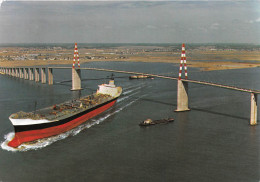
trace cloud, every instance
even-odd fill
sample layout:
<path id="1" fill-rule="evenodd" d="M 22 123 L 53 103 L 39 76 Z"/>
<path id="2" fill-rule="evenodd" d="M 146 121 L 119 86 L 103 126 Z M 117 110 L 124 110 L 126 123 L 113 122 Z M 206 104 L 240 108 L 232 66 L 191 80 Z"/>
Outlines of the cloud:
<path id="1" fill-rule="evenodd" d="M 112 43 L 134 43 L 138 42 L 145 43 L 155 42 L 159 43 L 178 42 L 182 42 L 185 40 L 188 42 L 234 42 L 259 43 L 259 33 L 258 26 L 249 26 L 249 21 L 258 25 L 260 21 L 259 10 L 251 7 L 257 7 L 258 3 L 238 2 L 203 2 L 191 1 L 187 2 L 157 1 L 142 2 L 130 1 L 112 1 L 108 0 L 100 2 L 88 1 L 58 1 L 54 2 L 46 1 L 26 1 L 26 2 L 7 0 L 3 4 L 0 14 L 0 43 L 11 42 L 19 43 L 32 42 L 76 42 Z"/>
<path id="2" fill-rule="evenodd" d="M 260 22 L 260 16 L 259 18 L 254 21 L 256 22 Z"/>
<path id="3" fill-rule="evenodd" d="M 2 5 L 2 4 L 5 0 L 0 0 L 0 9 Z"/>
<path id="4" fill-rule="evenodd" d="M 216 30 L 219 29 L 220 24 L 218 23 L 213 23 L 212 25 L 211 23 L 210 29 Z"/>
<path id="5" fill-rule="evenodd" d="M 152 25 L 147 25 L 146 28 L 151 29 L 157 29 L 157 27 Z"/>
<path id="6" fill-rule="evenodd" d="M 254 20 L 250 20 L 247 22 L 252 24 L 255 23 L 259 23 L 260 21 L 260 17 Z"/>

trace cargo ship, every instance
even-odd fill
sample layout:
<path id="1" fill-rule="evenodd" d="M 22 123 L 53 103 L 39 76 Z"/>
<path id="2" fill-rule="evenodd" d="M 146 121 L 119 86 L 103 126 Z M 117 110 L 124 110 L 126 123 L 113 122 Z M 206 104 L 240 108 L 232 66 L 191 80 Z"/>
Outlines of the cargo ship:
<path id="1" fill-rule="evenodd" d="M 52 136 L 68 131 L 83 123 L 92 118 L 105 111 L 114 105 L 117 99 L 122 93 L 122 87 L 115 87 L 114 80 L 110 80 L 108 84 L 104 84 L 100 85 L 96 93 L 74 100 L 66 102 L 49 107 L 37 110 L 33 112 L 25 112 L 21 111 L 10 115 L 9 119 L 14 126 L 15 134 L 14 138 L 8 143 L 8 146 L 16 148 L 23 143 L 35 141 L 35 140 Z"/>

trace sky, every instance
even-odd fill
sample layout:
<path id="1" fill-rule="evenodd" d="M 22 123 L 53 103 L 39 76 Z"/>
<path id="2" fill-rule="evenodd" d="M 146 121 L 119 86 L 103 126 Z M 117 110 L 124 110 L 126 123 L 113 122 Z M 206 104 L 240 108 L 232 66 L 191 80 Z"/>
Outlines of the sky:
<path id="1" fill-rule="evenodd" d="M 82 43 L 183 43 L 247 43 L 260 44 L 260 0 L 250 0 L 238 1 L 234 0 L 222 1 L 209 0 L 197 1 L 175 1 L 134 1 L 113 1 L 109 0 L 103 1 L 28 1 L 18 0 L 16 1 L 8 0 L 2 2 L 0 10 L 0 43 L 71 43 L 75 42 Z"/>

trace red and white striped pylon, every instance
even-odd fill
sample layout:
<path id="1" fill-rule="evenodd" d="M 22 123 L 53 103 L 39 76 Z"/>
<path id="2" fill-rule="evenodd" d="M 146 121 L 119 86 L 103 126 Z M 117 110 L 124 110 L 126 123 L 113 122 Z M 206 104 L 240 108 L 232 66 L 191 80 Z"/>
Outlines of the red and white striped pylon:
<path id="1" fill-rule="evenodd" d="M 183 42 L 182 47 L 182 51 L 180 64 L 179 75 L 179 80 L 181 80 L 182 70 L 183 64 L 184 62 L 185 75 L 185 79 L 188 79 L 187 72 L 187 65 L 186 60 L 185 49 L 185 45 Z"/>
<path id="2" fill-rule="evenodd" d="M 79 55 L 78 54 L 77 43 L 75 43 L 74 54 L 73 64 L 73 68 L 75 68 L 76 56 L 78 61 L 78 66 L 80 69 Z"/>

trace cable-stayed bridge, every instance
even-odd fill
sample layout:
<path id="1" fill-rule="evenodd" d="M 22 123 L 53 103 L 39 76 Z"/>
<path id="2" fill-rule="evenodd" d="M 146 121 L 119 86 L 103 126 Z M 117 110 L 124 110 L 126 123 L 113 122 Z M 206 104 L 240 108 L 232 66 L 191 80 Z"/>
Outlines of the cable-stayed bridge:
<path id="1" fill-rule="evenodd" d="M 250 125 L 257 125 L 257 95 L 260 94 L 260 90 L 255 90 L 247 88 L 241 88 L 233 86 L 214 83 L 203 81 L 188 79 L 187 70 L 186 58 L 185 53 L 185 46 L 183 43 L 182 49 L 181 60 L 179 72 L 179 77 L 173 77 L 162 75 L 147 73 L 136 72 L 120 70 L 116 70 L 100 68 L 81 68 L 79 62 L 79 58 L 78 54 L 77 45 L 75 44 L 74 58 L 72 67 L 0 67 L 0 72 L 13 77 L 17 77 L 22 79 L 33 80 L 36 82 L 47 83 L 47 79 L 49 85 L 53 85 L 53 69 L 72 69 L 72 86 L 71 90 L 73 91 L 77 90 L 81 90 L 81 71 L 86 70 L 102 71 L 109 72 L 136 75 L 143 75 L 147 76 L 160 78 L 164 79 L 175 80 L 177 81 L 177 109 L 174 111 L 186 111 L 190 110 L 188 106 L 188 83 L 191 83 L 210 86 L 248 93 L 251 95 L 250 100 L 251 104 L 250 117 Z M 183 65 L 185 72 L 185 79 L 181 79 Z M 76 57 L 78 60 L 78 68 L 75 67 Z"/>

